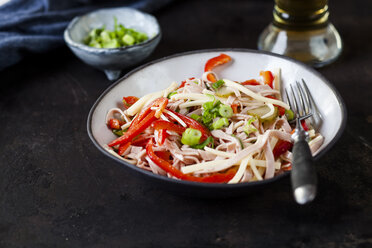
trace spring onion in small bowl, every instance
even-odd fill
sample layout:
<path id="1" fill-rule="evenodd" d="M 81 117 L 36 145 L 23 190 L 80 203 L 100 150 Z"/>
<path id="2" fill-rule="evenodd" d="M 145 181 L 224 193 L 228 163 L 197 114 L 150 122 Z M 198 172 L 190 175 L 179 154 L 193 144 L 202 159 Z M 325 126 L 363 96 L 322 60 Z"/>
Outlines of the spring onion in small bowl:
<path id="1" fill-rule="evenodd" d="M 88 35 L 84 40 L 84 43 L 89 46 L 97 48 L 116 48 L 130 46 L 141 43 L 148 40 L 148 36 L 144 33 L 135 30 L 130 28 L 126 28 L 123 24 L 118 24 L 116 16 L 114 19 L 114 30 L 112 31 L 106 29 L 105 25 L 100 28 L 95 28 L 90 31 Z"/>

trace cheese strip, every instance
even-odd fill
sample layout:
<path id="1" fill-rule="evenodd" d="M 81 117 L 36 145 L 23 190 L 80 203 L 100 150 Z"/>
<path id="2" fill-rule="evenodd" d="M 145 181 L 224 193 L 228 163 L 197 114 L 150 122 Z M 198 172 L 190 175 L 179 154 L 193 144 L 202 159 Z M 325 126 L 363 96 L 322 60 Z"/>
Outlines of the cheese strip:
<path id="1" fill-rule="evenodd" d="M 227 79 L 223 79 L 223 80 L 225 83 L 225 85 L 236 89 L 251 97 L 255 99 L 263 102 L 268 103 L 274 104 L 282 107 L 286 109 L 290 109 L 290 106 L 287 104 L 283 102 L 278 100 L 265 97 L 253 92 L 254 91 L 252 91 L 240 84 Z"/>
<path id="2" fill-rule="evenodd" d="M 187 127 L 186 123 L 176 115 L 170 111 L 166 109 L 164 109 L 163 112 L 169 114 L 171 116 L 177 121 L 184 127 Z"/>
<path id="3" fill-rule="evenodd" d="M 125 111 L 127 115 L 133 116 L 139 112 L 147 101 L 156 93 L 151 93 L 142 97 L 138 100 L 130 107 Z"/>
<path id="4" fill-rule="evenodd" d="M 128 122 L 122 125 L 121 128 L 123 130 L 127 128 L 129 128 L 130 124 L 131 126 L 132 121 Z"/>
<path id="5" fill-rule="evenodd" d="M 208 100 L 196 100 L 194 101 L 186 102 L 179 105 L 180 108 L 186 108 L 190 107 L 203 105 L 204 103 L 210 101 Z"/>
<path id="6" fill-rule="evenodd" d="M 172 82 L 170 86 L 164 90 L 163 91 L 163 97 L 166 97 L 164 98 L 168 97 L 169 94 L 174 91 L 178 88 L 178 84 L 176 82 Z"/>
<path id="7" fill-rule="evenodd" d="M 243 159 L 236 174 L 234 176 L 228 183 L 228 184 L 237 183 L 240 181 L 243 176 L 249 162 L 252 158 L 252 156 L 251 155 L 244 159 Z"/>
<path id="8" fill-rule="evenodd" d="M 205 148 L 204 146 L 204 150 L 209 152 L 218 156 L 230 158 L 234 157 L 235 155 L 234 153 L 230 153 L 221 151 L 214 149 L 210 148 L 206 146 Z"/>
<path id="9" fill-rule="evenodd" d="M 279 139 L 275 137 L 271 137 L 270 142 L 270 146 L 272 149 L 273 150 L 274 149 L 276 144 L 277 144 L 278 140 Z"/>
<path id="10" fill-rule="evenodd" d="M 202 93 L 205 94 L 215 95 L 215 92 L 211 91 L 207 89 L 203 89 Z"/>
<path id="11" fill-rule="evenodd" d="M 232 166 L 225 166 L 229 159 L 225 160 L 222 160 L 226 163 L 219 163 L 221 162 L 216 163 L 204 164 L 204 163 L 196 164 L 201 166 L 196 167 L 197 166 L 193 165 L 192 165 L 184 167 L 185 168 L 190 168 L 186 171 L 192 171 L 188 173 L 195 173 L 193 172 L 202 173 L 209 173 L 222 171 L 227 169 L 231 167 Z M 250 161 L 249 159 L 249 164 L 255 166 L 255 167 L 266 168 L 266 161 L 264 160 L 251 159 Z M 281 163 L 280 162 L 276 162 L 274 163 L 275 169 L 279 170 L 281 165 Z M 217 160 L 213 161 L 209 161 L 211 162 L 220 161 L 222 161 L 220 160 Z M 209 163 L 209 162 L 205 162 L 205 163 Z M 237 164 L 234 165 L 238 165 L 238 162 Z M 203 164 L 203 165 L 199 165 L 201 164 Z M 195 167 L 191 167 L 194 166 L 196 166 Z"/>
<path id="12" fill-rule="evenodd" d="M 169 122 L 169 119 L 162 114 L 161 113 L 161 117 L 160 115 L 161 119 L 162 119 Z"/>
<path id="13" fill-rule="evenodd" d="M 167 88 L 161 91 L 154 93 L 157 95 L 153 97 L 146 102 L 143 106 L 143 107 L 148 105 L 155 100 L 160 97 L 164 97 L 163 96 L 165 93 L 167 97 L 169 93 L 172 92 L 178 88 L 178 84 L 174 82 L 172 82 L 170 86 Z"/>
<path id="14" fill-rule="evenodd" d="M 194 93 L 180 93 L 172 96 L 171 95 L 171 100 L 187 100 L 200 101 L 209 102 L 207 101 L 212 101 L 215 99 L 217 99 L 224 103 L 226 102 L 227 98 L 221 97 L 219 97 L 213 94 L 205 93 L 206 94 Z M 202 92 L 204 93 L 204 91 Z M 209 94 L 209 96 L 207 95 Z"/>
<path id="15" fill-rule="evenodd" d="M 221 157 L 231 158 L 235 156 L 235 154 L 234 153 L 230 153 L 217 150 L 207 147 L 205 147 L 204 150 Z M 265 167 L 266 167 L 266 162 L 267 161 L 263 160 L 254 159 L 253 158 L 249 160 L 249 164 L 253 164 L 254 166 Z M 274 165 L 275 165 L 275 169 L 279 170 L 281 166 L 281 163 L 279 162 L 275 162 Z M 272 139 L 276 139 L 277 142 L 277 138 L 273 137 L 272 138 Z"/>
<path id="16" fill-rule="evenodd" d="M 251 163 L 250 166 L 254 174 L 258 181 L 259 179 L 259 181 L 263 180 L 263 179 L 256 166 L 254 166 L 256 165 Z"/>
<path id="17" fill-rule="evenodd" d="M 279 91 L 280 93 L 281 81 L 281 69 L 279 68 L 275 68 L 277 69 L 273 69 L 274 79 L 273 83 L 273 87 L 274 89 Z"/>
<path id="18" fill-rule="evenodd" d="M 233 165 L 227 166 L 225 165 L 232 160 L 231 157 L 230 159 L 224 160 L 218 160 L 210 161 L 192 165 L 186 166 L 181 168 L 181 171 L 186 174 L 193 173 L 209 173 L 222 171 L 227 169 L 231 167 Z M 250 165 L 256 168 L 257 166 L 262 168 L 266 168 L 266 161 L 264 160 L 250 159 L 249 162 Z M 276 162 L 274 163 L 275 169 L 280 169 L 280 162 Z"/>
<path id="19" fill-rule="evenodd" d="M 312 129 L 308 131 L 309 137 L 311 138 L 315 137 L 315 131 L 316 130 Z"/>
<path id="20" fill-rule="evenodd" d="M 148 94 L 142 97 L 129 108 L 126 110 L 126 114 L 133 116 L 139 112 L 140 112 L 143 107 L 147 105 L 151 102 L 158 98 L 163 96 L 165 92 L 171 92 L 177 89 L 178 86 L 177 83 L 173 82 L 167 89 L 157 92 Z"/>
<path id="21" fill-rule="evenodd" d="M 251 159 L 249 163 L 251 165 L 253 164 L 254 166 L 259 167 L 265 168 L 266 166 L 266 160 L 263 160 Z M 279 170 L 281 166 L 281 163 L 279 162 L 274 162 L 274 165 L 275 169 Z"/>
<path id="22" fill-rule="evenodd" d="M 181 170 L 183 173 L 187 174 L 195 172 L 204 170 L 210 168 L 208 169 L 213 169 L 216 167 L 220 167 L 220 166 L 225 164 L 227 160 L 213 160 L 215 161 L 210 161 L 201 163 L 188 166 L 182 167 Z"/>
<path id="23" fill-rule="evenodd" d="M 211 98 L 206 95 L 198 93 L 181 93 L 171 96 L 172 101 L 173 100 L 179 100 L 183 99 L 190 100 L 211 100 Z"/>
<path id="24" fill-rule="evenodd" d="M 322 140 L 324 137 L 321 135 L 318 136 L 310 141 L 309 144 L 309 146 L 313 146 L 312 145 L 320 140 Z"/>

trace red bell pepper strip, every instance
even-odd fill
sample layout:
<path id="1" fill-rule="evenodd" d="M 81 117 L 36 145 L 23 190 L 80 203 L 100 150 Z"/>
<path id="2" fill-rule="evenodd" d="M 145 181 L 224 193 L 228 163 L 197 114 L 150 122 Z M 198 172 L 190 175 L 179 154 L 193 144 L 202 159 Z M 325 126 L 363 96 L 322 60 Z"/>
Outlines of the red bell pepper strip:
<path id="1" fill-rule="evenodd" d="M 160 129 L 158 132 L 158 143 L 159 145 L 163 145 L 168 135 L 166 131 L 168 130 L 165 129 Z"/>
<path id="2" fill-rule="evenodd" d="M 167 161 L 161 157 L 157 156 L 153 150 L 153 138 L 152 140 L 151 138 L 146 147 L 146 150 L 147 154 L 154 163 L 157 164 L 160 168 L 174 176 L 180 179 L 185 180 L 198 182 L 213 183 L 224 183 L 230 181 L 236 173 L 236 169 L 231 169 L 229 170 L 225 173 L 219 173 L 214 175 L 203 177 L 198 177 L 186 174 L 179 170 L 173 166 Z"/>
<path id="3" fill-rule="evenodd" d="M 186 82 L 187 81 L 182 81 L 179 87 L 178 86 L 178 90 L 179 88 L 183 88 L 185 86 Z"/>
<path id="4" fill-rule="evenodd" d="M 235 175 L 237 170 L 233 168 L 231 169 L 224 173 L 216 173 L 216 174 L 205 177 L 199 178 L 201 177 L 193 177 L 195 181 L 206 183 L 226 183 L 230 181 L 234 176 Z"/>
<path id="5" fill-rule="evenodd" d="M 129 147 L 131 144 L 131 142 L 126 142 L 128 143 L 124 143 L 119 146 L 118 151 L 118 153 L 121 157 Z"/>
<path id="6" fill-rule="evenodd" d="M 225 54 L 220 54 L 219 56 L 209 59 L 205 65 L 204 71 L 206 72 L 208 71 L 212 71 L 215 67 L 229 62 L 230 60 L 231 62 L 231 57 Z M 217 81 L 215 77 L 211 74 L 208 74 L 207 79 L 212 82 L 216 82 Z"/>
<path id="7" fill-rule="evenodd" d="M 137 126 L 144 117 L 148 115 L 151 111 L 151 106 L 148 107 L 144 109 L 133 119 L 131 124 L 129 128 L 130 130 L 133 127 Z"/>
<path id="8" fill-rule="evenodd" d="M 172 162 L 171 157 L 171 153 L 168 151 L 156 151 L 155 154 L 162 159 L 170 163 Z"/>
<path id="9" fill-rule="evenodd" d="M 123 101 L 122 99 L 125 108 L 128 108 L 132 105 L 137 101 L 139 100 L 139 98 L 134 96 L 129 96 L 127 97 L 123 97 Z"/>
<path id="10" fill-rule="evenodd" d="M 136 124 L 140 122 L 151 110 L 151 107 L 159 107 L 159 108 L 156 112 L 157 115 L 159 110 L 160 110 L 160 115 L 165 108 L 168 103 L 168 99 L 164 97 L 160 97 L 153 101 L 153 103 L 149 106 L 147 107 L 143 110 L 141 112 L 138 116 L 138 121 L 137 119 Z M 159 115 L 158 119 L 160 117 Z"/>
<path id="11" fill-rule="evenodd" d="M 301 124 L 304 130 L 307 131 L 310 129 L 308 127 L 305 120 L 301 120 Z"/>
<path id="12" fill-rule="evenodd" d="M 169 173 L 178 178 L 180 178 L 184 177 L 184 175 L 181 171 L 174 167 L 168 162 L 156 155 L 154 151 L 153 150 L 153 139 L 150 139 L 147 145 L 146 146 L 146 151 L 151 160 L 156 164 L 162 169 Z"/>
<path id="13" fill-rule="evenodd" d="M 250 79 L 252 80 L 247 80 L 241 83 L 243 85 L 260 85 L 260 83 L 254 79 Z"/>
<path id="14" fill-rule="evenodd" d="M 148 142 L 150 138 L 148 138 L 140 137 L 139 139 L 137 135 L 136 139 L 135 139 L 130 143 L 134 146 L 136 146 L 145 147 Z"/>
<path id="15" fill-rule="evenodd" d="M 137 136 L 131 141 L 132 145 L 140 146 L 138 145 L 144 143 L 145 143 L 145 146 L 149 140 L 150 139 L 148 135 L 144 134 L 142 134 Z"/>
<path id="16" fill-rule="evenodd" d="M 158 108 L 155 113 L 155 117 L 160 118 L 160 117 L 162 113 L 166 107 L 168 103 L 168 99 L 164 97 L 160 98 L 158 98 L 152 105 L 152 107 L 158 107 Z"/>
<path id="17" fill-rule="evenodd" d="M 187 129 L 181 126 L 168 121 L 162 120 L 156 120 L 152 125 L 152 127 L 156 130 L 164 130 L 173 131 L 177 133 L 182 135 L 182 133 Z"/>
<path id="18" fill-rule="evenodd" d="M 301 124 L 304 130 L 306 131 L 310 130 L 309 129 L 305 121 L 306 120 L 301 120 Z M 295 130 L 294 128 L 291 132 L 292 135 L 295 131 Z"/>
<path id="19" fill-rule="evenodd" d="M 124 135 L 116 139 L 110 143 L 109 142 L 108 146 L 113 147 L 113 146 L 129 142 L 133 140 L 133 138 L 134 138 L 142 132 L 148 127 L 152 124 L 152 122 L 156 120 L 157 119 L 155 116 L 155 111 L 151 111 L 148 115 L 141 120 L 141 122 L 136 125 L 130 127 L 127 132 L 124 133 Z"/>
<path id="20" fill-rule="evenodd" d="M 273 154 L 275 159 L 276 159 L 281 155 L 288 151 L 288 150 L 292 149 L 293 145 L 292 143 L 284 140 L 279 140 L 275 146 L 273 150 Z"/>
<path id="21" fill-rule="evenodd" d="M 160 109 L 162 113 L 168 103 L 168 99 L 163 97 L 156 99 L 152 104 L 141 111 L 133 120 L 129 128 L 130 129 L 131 129 L 133 125 L 134 127 L 138 125 L 144 118 L 146 116 L 151 112 L 151 107 L 160 107 L 157 111 L 157 113 Z"/>
<path id="22" fill-rule="evenodd" d="M 285 109 L 283 107 L 279 106 L 276 107 L 278 107 L 279 115 L 282 116 L 285 114 Z"/>
<path id="23" fill-rule="evenodd" d="M 269 85 L 272 89 L 273 87 L 273 83 L 274 77 L 270 71 L 261 71 L 260 74 L 260 76 L 262 76 L 264 80 L 264 83 Z"/>
<path id="24" fill-rule="evenodd" d="M 183 88 L 185 86 L 186 82 L 186 80 L 184 81 L 182 81 L 180 87 L 179 85 L 178 90 L 179 88 Z M 191 78 L 188 79 L 191 80 L 195 79 L 195 77 L 191 77 Z"/>
<path id="25" fill-rule="evenodd" d="M 290 171 L 292 169 L 292 165 L 293 164 L 289 163 L 284 166 L 282 166 L 282 169 L 281 167 L 282 171 Z"/>
<path id="26" fill-rule="evenodd" d="M 160 110 L 160 115 L 165 108 L 168 102 L 167 98 L 162 97 L 157 99 L 152 103 L 152 104 L 140 112 L 137 117 L 133 120 L 127 132 L 122 136 L 116 139 L 107 145 L 111 147 L 116 145 L 125 143 L 130 142 L 138 135 L 142 132 L 148 127 L 157 119 L 156 115 Z M 151 107 L 158 107 L 158 110 L 155 111 L 151 110 Z"/>
<path id="27" fill-rule="evenodd" d="M 238 104 L 232 104 L 231 107 L 233 109 L 233 113 L 236 113 L 234 114 L 238 113 Z"/>
<path id="28" fill-rule="evenodd" d="M 202 135 L 202 137 L 201 141 L 203 141 L 210 136 L 211 136 L 210 131 L 204 126 L 197 121 L 187 116 L 183 115 L 171 110 L 167 110 L 169 111 L 176 115 L 183 121 L 184 121 L 186 125 L 194 129 L 201 131 Z"/>

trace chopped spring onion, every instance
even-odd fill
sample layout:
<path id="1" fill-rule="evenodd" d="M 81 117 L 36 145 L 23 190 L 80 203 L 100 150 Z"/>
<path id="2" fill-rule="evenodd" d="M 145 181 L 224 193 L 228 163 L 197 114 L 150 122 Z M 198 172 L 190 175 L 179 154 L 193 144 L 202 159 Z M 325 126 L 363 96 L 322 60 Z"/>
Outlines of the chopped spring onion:
<path id="1" fill-rule="evenodd" d="M 229 125 L 229 122 L 227 118 L 226 117 L 222 117 L 224 118 L 221 118 L 216 121 L 212 124 L 212 128 L 216 130 L 217 129 L 222 129 L 220 128 L 225 127 Z"/>
<path id="2" fill-rule="evenodd" d="M 239 137 L 236 137 L 233 133 L 231 136 L 237 139 L 240 145 L 241 149 L 244 149 L 244 145 L 242 141 Z"/>
<path id="3" fill-rule="evenodd" d="M 118 129 L 113 129 L 112 131 L 115 135 L 120 136 L 122 136 L 126 130 Z"/>
<path id="4" fill-rule="evenodd" d="M 205 102 L 203 105 L 204 112 L 205 111 L 212 110 L 216 108 L 218 108 L 218 107 L 221 103 L 218 99 L 217 101 L 213 101 Z"/>
<path id="5" fill-rule="evenodd" d="M 205 125 L 207 125 L 211 123 L 215 117 L 214 118 L 214 114 L 210 113 L 210 111 L 204 111 L 202 116 L 202 120 Z"/>
<path id="6" fill-rule="evenodd" d="M 183 132 L 181 140 L 182 144 L 189 145 L 191 146 L 199 144 L 200 139 L 202 135 L 201 131 L 195 129 L 189 128 L 188 128 Z"/>
<path id="7" fill-rule="evenodd" d="M 288 109 L 289 110 L 285 110 L 285 114 L 287 118 L 288 121 L 290 121 L 294 119 L 294 112 L 292 110 Z"/>
<path id="8" fill-rule="evenodd" d="M 204 110 L 202 115 L 202 119 L 203 123 L 207 126 L 213 121 L 213 119 L 219 116 L 219 107 L 221 103 L 218 99 L 217 101 L 212 101 L 206 102 L 203 104 L 203 108 Z"/>
<path id="9" fill-rule="evenodd" d="M 122 39 L 123 43 L 130 46 L 131 44 L 132 46 L 135 42 L 135 41 L 134 37 L 128 34 L 125 34 Z"/>
<path id="10" fill-rule="evenodd" d="M 191 114 L 190 117 L 195 120 L 199 122 L 202 121 L 202 117 L 198 115 L 194 114 Z"/>
<path id="11" fill-rule="evenodd" d="M 125 28 L 122 24 L 117 24 L 117 19 L 118 18 L 114 17 L 114 31 L 107 30 L 104 25 L 100 28 L 96 28 L 91 30 L 88 35 L 84 40 L 84 43 L 89 46 L 97 48 L 116 48 L 135 45 L 144 41 L 148 40 L 148 36 L 144 33 L 129 28 Z"/>
<path id="12" fill-rule="evenodd" d="M 229 105 L 223 104 L 221 106 L 220 104 L 219 113 L 222 117 L 230 118 L 231 116 L 232 118 L 233 112 L 232 108 Z"/>
<path id="13" fill-rule="evenodd" d="M 210 102 L 205 102 L 203 105 L 203 107 L 205 111 L 209 110 L 213 108 L 214 104 L 211 100 Z"/>
<path id="14" fill-rule="evenodd" d="M 197 149 L 204 149 L 207 145 L 212 144 L 212 149 L 214 145 L 214 140 L 212 136 L 209 136 L 203 143 L 191 146 L 192 148 Z"/>
<path id="15" fill-rule="evenodd" d="M 257 120 L 256 118 L 253 118 L 249 119 L 247 123 L 244 127 L 243 129 L 246 134 L 249 135 L 249 134 L 257 131 L 257 130 L 253 125 L 252 123 Z"/>
<path id="16" fill-rule="evenodd" d="M 217 81 L 212 84 L 212 88 L 216 90 L 223 86 L 225 82 L 223 80 L 219 80 Z"/>
<path id="17" fill-rule="evenodd" d="M 169 93 L 167 97 L 169 99 L 174 95 L 178 93 L 176 91 L 172 91 L 174 92 Z"/>
<path id="18" fill-rule="evenodd" d="M 221 103 L 220 100 L 216 99 L 214 95 L 212 95 L 206 94 L 209 96 L 213 97 L 213 100 L 211 101 L 205 102 L 203 105 L 203 109 L 206 110 L 211 110 L 215 108 L 218 108 Z"/>

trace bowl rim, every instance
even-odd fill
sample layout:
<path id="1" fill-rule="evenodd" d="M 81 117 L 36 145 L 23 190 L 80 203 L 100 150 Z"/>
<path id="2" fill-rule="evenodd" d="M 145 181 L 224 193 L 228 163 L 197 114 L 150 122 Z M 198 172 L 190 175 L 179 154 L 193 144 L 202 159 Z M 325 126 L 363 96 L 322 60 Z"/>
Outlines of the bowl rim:
<path id="1" fill-rule="evenodd" d="M 317 160 L 333 147 L 335 143 L 339 140 L 346 126 L 347 112 L 344 101 L 339 93 L 333 85 L 322 75 L 318 71 L 303 63 L 294 59 L 284 56 L 265 51 L 242 48 L 214 48 L 210 49 L 205 49 L 188 51 L 167 56 L 151 61 L 132 70 L 127 73 L 122 77 L 108 87 L 97 99 L 91 108 L 88 115 L 87 122 L 87 131 L 89 137 L 93 143 L 103 154 L 133 170 L 157 180 L 194 187 L 217 189 L 239 189 L 249 187 L 261 186 L 267 184 L 277 181 L 290 174 L 289 170 L 272 178 L 259 181 L 238 183 L 234 184 L 209 183 L 205 183 L 181 180 L 170 178 L 147 171 L 114 156 L 101 146 L 94 137 L 92 130 L 92 117 L 96 108 L 106 94 L 117 85 L 133 74 L 149 66 L 166 60 L 187 55 L 202 53 L 219 52 L 241 52 L 248 53 L 263 54 L 276 57 L 281 58 L 296 64 L 313 73 L 317 76 L 331 89 L 338 101 L 341 109 L 341 121 L 339 129 L 334 137 L 327 146 L 316 155 L 314 156 L 314 160 Z"/>
<path id="2" fill-rule="evenodd" d="M 77 16 L 70 22 L 64 31 L 64 39 L 67 44 L 72 47 L 86 51 L 86 52 L 99 54 L 103 53 L 110 54 L 124 52 L 127 50 L 138 47 L 141 47 L 153 42 L 160 38 L 162 33 L 160 26 L 156 17 L 150 14 L 131 7 L 115 7 L 111 8 L 103 8 L 89 12 L 83 15 Z M 129 46 L 122 47 L 116 48 L 99 48 L 91 47 L 82 43 L 77 42 L 72 39 L 70 33 L 71 29 L 84 17 L 92 14 L 98 12 L 115 10 L 117 9 L 125 9 L 142 14 L 142 15 L 149 16 L 154 19 L 155 23 L 158 28 L 158 32 L 153 36 L 147 40 L 143 42 Z"/>

